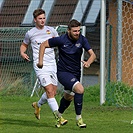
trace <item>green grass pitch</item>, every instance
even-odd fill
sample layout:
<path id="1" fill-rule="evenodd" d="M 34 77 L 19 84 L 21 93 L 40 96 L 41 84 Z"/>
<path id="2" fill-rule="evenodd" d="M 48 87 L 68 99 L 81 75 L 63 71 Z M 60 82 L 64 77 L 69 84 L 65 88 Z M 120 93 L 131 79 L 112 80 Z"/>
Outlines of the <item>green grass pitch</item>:
<path id="1" fill-rule="evenodd" d="M 47 104 L 43 105 L 41 109 L 41 118 L 42 119 L 38 120 L 34 117 L 34 110 L 31 106 L 32 102 L 36 101 L 39 99 L 35 94 L 33 97 L 23 96 L 0 96 L 0 132 L 3 133 L 9 133 L 7 132 L 14 133 L 133 133 L 133 123 L 131 126 L 131 121 L 133 118 L 133 109 L 131 108 L 119 108 L 115 106 L 103 106 L 99 105 L 99 96 L 95 95 L 90 96 L 89 92 L 86 88 L 84 98 L 83 109 L 82 114 L 84 122 L 87 124 L 87 128 L 81 129 L 80 129 L 76 126 L 75 119 L 75 114 L 73 102 L 72 103 L 70 107 L 66 110 L 63 116 L 63 117 L 67 119 L 68 121 L 67 125 L 62 126 L 59 128 L 57 128 L 53 125 L 55 124 L 54 117 L 51 110 L 50 109 Z M 62 96 L 58 95 L 56 97 L 58 104 L 61 97 Z"/>

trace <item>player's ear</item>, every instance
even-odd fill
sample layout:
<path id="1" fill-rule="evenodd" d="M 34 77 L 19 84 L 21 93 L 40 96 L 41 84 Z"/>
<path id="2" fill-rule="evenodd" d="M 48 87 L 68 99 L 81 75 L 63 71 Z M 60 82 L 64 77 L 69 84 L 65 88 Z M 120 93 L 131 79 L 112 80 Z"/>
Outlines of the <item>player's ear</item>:
<path id="1" fill-rule="evenodd" d="M 34 22 L 36 23 L 36 18 L 34 18 Z"/>
<path id="2" fill-rule="evenodd" d="M 67 32 L 70 33 L 70 31 L 71 30 L 67 29 Z"/>

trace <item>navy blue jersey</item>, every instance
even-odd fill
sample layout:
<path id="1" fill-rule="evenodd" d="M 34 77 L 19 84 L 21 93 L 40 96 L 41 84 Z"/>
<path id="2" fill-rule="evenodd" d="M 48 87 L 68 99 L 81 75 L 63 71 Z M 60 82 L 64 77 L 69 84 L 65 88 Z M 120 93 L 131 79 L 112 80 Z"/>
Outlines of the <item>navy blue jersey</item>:
<path id="1" fill-rule="evenodd" d="M 59 71 L 66 72 L 70 72 L 77 75 L 80 75 L 81 71 L 80 72 L 81 66 L 81 56 L 83 51 L 82 47 L 83 48 L 87 51 L 90 49 L 91 49 L 87 39 L 82 35 L 80 33 L 80 36 L 78 40 L 76 41 L 72 40 L 69 38 L 67 33 L 63 35 L 62 35 L 59 37 L 57 37 L 49 39 L 49 43 L 50 47 L 58 47 L 59 53 L 59 58 L 57 66 L 57 70 Z"/>

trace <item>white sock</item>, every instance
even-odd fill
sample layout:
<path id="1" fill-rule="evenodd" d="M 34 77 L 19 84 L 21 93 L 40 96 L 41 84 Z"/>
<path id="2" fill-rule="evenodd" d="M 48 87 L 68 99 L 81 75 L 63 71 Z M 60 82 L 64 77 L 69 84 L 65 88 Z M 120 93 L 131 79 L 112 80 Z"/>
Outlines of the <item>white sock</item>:
<path id="1" fill-rule="evenodd" d="M 62 113 L 58 112 L 58 117 L 61 117 L 62 115 Z"/>
<path id="2" fill-rule="evenodd" d="M 47 102 L 47 96 L 45 91 L 38 102 L 38 107 L 40 107 Z"/>
<path id="3" fill-rule="evenodd" d="M 82 119 L 81 115 L 76 115 L 76 120 L 80 119 L 81 117 Z"/>
<path id="4" fill-rule="evenodd" d="M 55 98 L 51 98 L 47 99 L 48 104 L 51 109 L 53 112 L 58 110 L 58 104 Z"/>

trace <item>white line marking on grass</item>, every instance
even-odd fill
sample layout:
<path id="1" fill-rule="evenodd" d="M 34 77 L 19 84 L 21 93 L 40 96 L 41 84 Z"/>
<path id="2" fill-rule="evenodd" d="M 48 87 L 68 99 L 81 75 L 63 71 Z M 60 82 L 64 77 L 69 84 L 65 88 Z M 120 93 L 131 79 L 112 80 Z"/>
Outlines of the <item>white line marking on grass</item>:
<path id="1" fill-rule="evenodd" d="M 93 119 L 88 119 L 91 121 L 99 121 L 103 122 L 101 121 L 106 122 L 104 121 L 109 122 L 117 122 L 117 120 L 108 120 L 110 121 L 105 120 Z M 132 123 L 130 121 L 126 120 L 118 120 L 118 122 L 128 123 Z M 85 118 L 84 120 L 86 120 Z M 133 120 L 132 121 L 133 123 Z"/>

